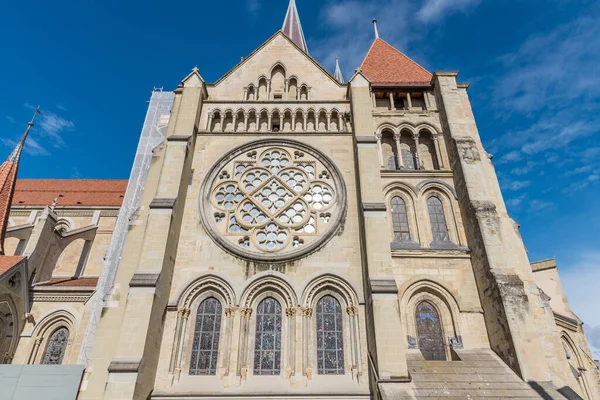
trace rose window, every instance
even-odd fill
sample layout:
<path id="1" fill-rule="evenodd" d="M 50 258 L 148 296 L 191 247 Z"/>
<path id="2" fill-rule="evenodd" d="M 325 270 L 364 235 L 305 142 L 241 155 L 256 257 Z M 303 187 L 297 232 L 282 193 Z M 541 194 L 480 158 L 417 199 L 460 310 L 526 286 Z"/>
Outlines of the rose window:
<path id="1" fill-rule="evenodd" d="M 283 140 L 277 140 L 282 146 L 271 146 L 263 140 L 239 148 L 215 165 L 203 185 L 202 219 L 209 233 L 221 247 L 243 258 L 276 261 L 281 261 L 299 257 L 318 248 L 335 234 L 339 226 L 345 210 L 345 188 L 337 167 L 325 156 L 301 143 Z"/>

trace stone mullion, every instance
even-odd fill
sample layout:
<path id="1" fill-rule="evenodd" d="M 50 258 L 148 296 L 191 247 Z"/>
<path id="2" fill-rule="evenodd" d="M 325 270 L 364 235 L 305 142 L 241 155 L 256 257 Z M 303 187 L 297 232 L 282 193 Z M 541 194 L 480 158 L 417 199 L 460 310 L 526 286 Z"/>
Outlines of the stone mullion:
<path id="1" fill-rule="evenodd" d="M 227 307 L 229 308 L 225 308 L 225 328 L 224 333 L 225 337 L 223 341 L 226 345 L 223 358 L 222 367 L 225 373 L 225 375 L 229 375 L 230 368 L 231 362 L 231 352 L 232 336 L 233 325 L 235 313 L 235 308 L 231 308 Z"/>
<path id="2" fill-rule="evenodd" d="M 189 318 L 190 313 L 190 309 L 185 308 L 178 311 L 178 318 L 176 332 L 176 348 L 175 359 L 173 365 L 173 372 L 175 376 L 175 379 L 179 379 L 180 374 L 181 370 L 181 366 L 183 347 L 187 327 L 187 323 Z"/>
<path id="3" fill-rule="evenodd" d="M 384 168 L 384 164 L 382 146 L 381 140 L 382 138 L 382 134 L 380 133 L 376 133 L 375 136 L 377 141 L 377 145 L 378 153 L 380 164 L 380 168 Z"/>
<path id="4" fill-rule="evenodd" d="M 240 343 L 238 359 L 237 372 L 236 370 L 237 375 L 244 379 L 246 378 L 248 366 L 247 365 L 248 354 L 249 328 L 249 324 L 252 312 L 252 308 L 245 308 L 240 310 L 240 318 L 241 322 L 239 343 Z"/>
<path id="5" fill-rule="evenodd" d="M 286 376 L 289 379 L 294 372 L 295 358 L 295 336 L 296 338 L 295 322 L 296 308 L 287 308 L 286 310 L 288 337 L 288 356 L 287 365 L 285 366 Z"/>
<path id="6" fill-rule="evenodd" d="M 437 161 L 438 167 L 441 171 L 445 168 L 443 159 L 441 154 L 439 142 L 439 134 L 435 133 L 432 135 Z"/>
<path id="7" fill-rule="evenodd" d="M 402 169 L 404 168 L 404 163 L 402 157 L 401 144 L 400 140 L 401 138 L 401 134 L 399 133 L 394 133 L 394 137 L 396 148 L 396 152 L 398 164 L 399 168 Z"/>
<path id="8" fill-rule="evenodd" d="M 419 133 L 417 133 L 413 134 L 416 151 L 417 164 L 416 168 L 417 170 L 421 170 L 422 169 L 421 162 L 422 158 L 421 155 L 419 139 Z"/>
<path id="9" fill-rule="evenodd" d="M 313 308 L 304 308 L 301 310 L 302 314 L 302 343 L 303 347 L 302 360 L 302 368 L 303 374 L 310 377 L 309 354 L 310 330 L 311 323 L 311 319 L 313 312 Z"/>

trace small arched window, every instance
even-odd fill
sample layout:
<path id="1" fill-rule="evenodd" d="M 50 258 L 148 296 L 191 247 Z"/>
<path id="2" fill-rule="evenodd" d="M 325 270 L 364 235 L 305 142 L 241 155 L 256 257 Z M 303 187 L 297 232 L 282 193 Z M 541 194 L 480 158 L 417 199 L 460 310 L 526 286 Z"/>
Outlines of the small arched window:
<path id="1" fill-rule="evenodd" d="M 54 331 L 48 340 L 42 364 L 57 365 L 62 364 L 68 342 L 69 336 L 69 330 L 65 327 L 61 327 Z"/>
<path id="2" fill-rule="evenodd" d="M 197 312 L 190 367 L 189 375 L 215 375 L 217 363 L 222 309 L 220 302 L 214 298 L 206 298 L 199 306 Z"/>
<path id="3" fill-rule="evenodd" d="M 279 302 L 272 297 L 268 297 L 260 302 L 257 310 L 256 331 L 254 362 L 254 375 L 279 375 L 281 367 L 281 344 L 282 322 L 282 308 Z"/>
<path id="4" fill-rule="evenodd" d="M 337 299 L 331 296 L 324 296 L 318 301 L 316 314 L 317 318 L 317 361 L 319 374 L 344 374 L 344 354 L 343 339 L 342 312 L 340 304 Z"/>
<path id="5" fill-rule="evenodd" d="M 433 242 L 445 242 L 449 241 L 449 235 L 447 227 L 443 205 L 440 199 L 432 195 L 427 201 L 428 209 L 430 220 L 433 237 Z"/>
<path id="6" fill-rule="evenodd" d="M 443 336 L 439 314 L 433 305 L 426 301 L 422 301 L 417 307 L 416 312 L 416 325 L 418 338 L 419 348 L 425 360 L 438 360 L 445 361 L 446 359 Z"/>
<path id="7" fill-rule="evenodd" d="M 391 211 L 393 227 L 394 237 L 393 241 L 410 241 L 411 239 L 409 230 L 407 210 L 405 202 L 400 196 L 394 196 L 391 201 Z"/>

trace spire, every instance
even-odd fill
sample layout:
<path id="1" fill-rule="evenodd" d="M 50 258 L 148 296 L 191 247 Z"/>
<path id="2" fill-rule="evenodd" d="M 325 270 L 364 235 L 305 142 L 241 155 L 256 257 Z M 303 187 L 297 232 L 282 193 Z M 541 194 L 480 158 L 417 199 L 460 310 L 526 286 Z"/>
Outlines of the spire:
<path id="1" fill-rule="evenodd" d="M 8 226 L 9 213 L 15 188 L 20 158 L 25 142 L 30 130 L 34 125 L 34 121 L 37 114 L 42 114 L 37 107 L 33 117 L 27 125 L 27 127 L 21 139 L 7 159 L 0 167 L 0 256 L 4 256 L 4 241 L 6 230 Z"/>
<path id="2" fill-rule="evenodd" d="M 308 53 L 306 42 L 303 32 L 298 12 L 296 7 L 295 0 L 290 0 L 287 12 L 283 24 L 282 31 L 304 51 Z"/>
<path id="3" fill-rule="evenodd" d="M 375 19 L 372 20 L 374 26 L 375 38 L 378 39 L 380 38 L 377 26 L 377 20 Z"/>
<path id="4" fill-rule="evenodd" d="M 344 83 L 344 79 L 339 65 L 339 59 L 340 58 L 336 57 L 336 66 L 335 70 L 334 77 L 340 84 L 343 84 Z"/>

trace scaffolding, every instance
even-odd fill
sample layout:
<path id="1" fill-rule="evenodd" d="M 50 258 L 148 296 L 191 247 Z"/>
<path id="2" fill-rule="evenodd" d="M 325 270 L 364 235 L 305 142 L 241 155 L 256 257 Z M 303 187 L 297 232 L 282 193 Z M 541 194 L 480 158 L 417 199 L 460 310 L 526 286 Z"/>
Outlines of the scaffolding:
<path id="1" fill-rule="evenodd" d="M 138 211 L 152 159 L 154 149 L 163 143 L 166 136 L 166 131 L 174 98 L 174 92 L 164 92 L 160 89 L 155 88 L 152 93 L 137 149 L 127 188 L 122 205 L 120 209 L 108 250 L 105 257 L 101 274 L 96 289 L 91 299 L 91 309 L 77 363 L 87 366 L 90 357 L 103 308 L 114 284 L 125 240 L 130 224 Z"/>

